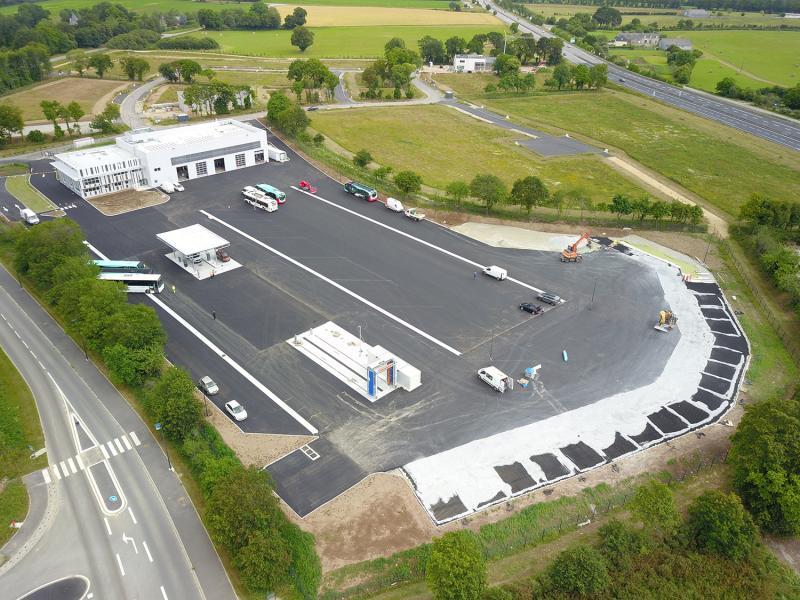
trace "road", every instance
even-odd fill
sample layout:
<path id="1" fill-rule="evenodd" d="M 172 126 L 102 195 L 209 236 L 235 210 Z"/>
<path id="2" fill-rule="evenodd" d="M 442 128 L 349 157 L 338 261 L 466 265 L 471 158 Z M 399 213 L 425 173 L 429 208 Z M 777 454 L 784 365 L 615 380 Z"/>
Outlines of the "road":
<path id="1" fill-rule="evenodd" d="M 0 568 L 0 587 L 3 598 L 16 598 L 39 586 L 60 578 L 77 575 L 87 578 L 95 598 L 165 599 L 190 598 L 232 598 L 236 596 L 206 533 L 177 476 L 169 469 L 164 453 L 136 413 L 49 316 L 32 299 L 5 270 L 0 270 L 0 343 L 28 383 L 35 397 L 45 435 L 49 467 L 25 478 L 38 497 L 44 487 L 50 496 L 43 520 L 25 524 L 19 533 L 33 537 Z"/>
<path id="2" fill-rule="evenodd" d="M 574 45 L 564 42 L 564 57 L 574 64 L 608 64 L 610 81 L 629 89 L 705 118 L 716 121 L 775 143 L 800 151 L 800 122 L 777 115 L 736 102 L 724 99 L 686 87 L 680 88 L 636 74 L 612 64 Z M 530 23 L 521 17 L 508 12 L 495 5 L 489 4 L 496 11 L 498 18 L 507 23 L 516 22 L 521 30 L 532 34 L 536 37 L 556 37 L 551 32 L 544 28 Z"/>

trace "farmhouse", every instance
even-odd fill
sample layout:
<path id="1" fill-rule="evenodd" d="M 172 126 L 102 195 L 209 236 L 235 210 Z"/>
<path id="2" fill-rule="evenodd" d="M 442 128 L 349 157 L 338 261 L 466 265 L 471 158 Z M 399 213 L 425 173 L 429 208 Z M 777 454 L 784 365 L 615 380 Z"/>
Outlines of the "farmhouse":
<path id="1" fill-rule="evenodd" d="M 683 16 L 691 18 L 705 18 L 710 16 L 709 11 L 704 9 L 689 9 L 683 11 Z"/>
<path id="2" fill-rule="evenodd" d="M 129 189 L 156 187 L 165 182 L 172 183 L 259 164 L 269 160 L 266 132 L 246 123 L 233 120 L 222 120 L 184 127 L 159 130 L 135 130 L 117 138 L 114 146 L 80 150 L 57 154 L 53 163 L 58 181 L 83 198 L 87 198 Z"/>
<path id="3" fill-rule="evenodd" d="M 476 54 L 458 54 L 454 56 L 453 65 L 456 71 L 469 73 L 474 72 L 480 72 L 492 70 L 495 61 L 495 57 Z"/>
<path id="4" fill-rule="evenodd" d="M 616 36 L 612 42 L 612 46 L 616 47 L 627 46 L 631 47 L 654 46 L 659 42 L 661 36 L 657 33 L 642 33 L 632 32 L 630 33 L 621 33 Z"/>
<path id="5" fill-rule="evenodd" d="M 675 46 L 682 50 L 692 50 L 693 46 L 691 41 L 687 39 L 683 38 L 662 38 L 658 44 L 658 49 L 665 51 L 669 49 L 670 47 Z"/>

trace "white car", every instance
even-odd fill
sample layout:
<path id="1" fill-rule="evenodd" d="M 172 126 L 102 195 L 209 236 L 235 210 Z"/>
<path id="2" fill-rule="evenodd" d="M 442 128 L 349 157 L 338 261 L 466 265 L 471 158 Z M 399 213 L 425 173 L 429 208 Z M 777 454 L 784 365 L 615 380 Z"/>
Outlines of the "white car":
<path id="1" fill-rule="evenodd" d="M 208 396 L 215 395 L 220 391 L 217 385 L 209 376 L 205 376 L 200 379 L 198 385 L 199 389 Z"/>
<path id="2" fill-rule="evenodd" d="M 246 411 L 239 402 L 235 400 L 231 400 L 224 405 L 227 412 L 237 421 L 242 421 L 246 419 L 248 415 Z"/>
<path id="3" fill-rule="evenodd" d="M 186 191 L 183 185 L 179 183 L 174 183 L 173 186 L 174 190 L 180 192 Z"/>

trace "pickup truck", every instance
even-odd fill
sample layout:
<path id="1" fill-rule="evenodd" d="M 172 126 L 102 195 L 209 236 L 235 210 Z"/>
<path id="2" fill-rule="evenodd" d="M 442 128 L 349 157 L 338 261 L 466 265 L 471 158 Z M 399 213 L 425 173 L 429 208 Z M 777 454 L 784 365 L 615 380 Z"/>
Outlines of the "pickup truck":
<path id="1" fill-rule="evenodd" d="M 509 389 L 513 389 L 513 383 L 510 377 L 505 374 L 494 366 L 481 368 L 478 372 L 478 377 L 490 386 L 497 391 L 502 393 Z"/>
<path id="2" fill-rule="evenodd" d="M 417 208 L 409 208 L 404 211 L 405 216 L 415 221 L 420 221 L 424 219 L 426 215 L 424 213 L 418 212 Z"/>

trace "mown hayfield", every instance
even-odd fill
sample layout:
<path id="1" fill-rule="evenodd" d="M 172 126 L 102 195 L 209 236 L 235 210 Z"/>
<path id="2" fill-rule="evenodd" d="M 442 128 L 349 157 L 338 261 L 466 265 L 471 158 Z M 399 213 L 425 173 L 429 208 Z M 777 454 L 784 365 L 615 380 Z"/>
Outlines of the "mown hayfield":
<path id="1" fill-rule="evenodd" d="M 222 52 L 243 55 L 300 58 L 306 57 L 355 58 L 368 58 L 383 55 L 385 43 L 396 36 L 404 39 L 409 47 L 416 48 L 418 40 L 427 35 L 444 40 L 452 36 L 459 36 L 469 39 L 475 34 L 504 30 L 500 23 L 495 26 L 490 25 L 446 26 L 383 26 L 361 27 L 310 27 L 315 35 L 314 43 L 304 54 L 290 43 L 291 32 L 283 30 L 277 31 L 222 31 L 201 33 L 217 40 L 221 47 Z"/>
<path id="2" fill-rule="evenodd" d="M 514 180 L 531 174 L 540 176 L 551 190 L 583 188 L 596 202 L 607 202 L 615 193 L 640 194 L 642 190 L 604 164 L 600 157 L 588 156 L 543 160 L 533 153 L 514 144 L 514 135 L 445 107 L 437 106 L 412 106 L 327 111 L 320 111 L 312 116 L 312 127 L 352 152 L 367 148 L 378 163 L 392 167 L 395 172 L 408 169 L 418 172 L 426 184 L 443 189 L 450 182 L 457 180 L 469 181 L 478 173 L 494 173 L 510 186 Z"/>
<path id="3" fill-rule="evenodd" d="M 712 58 L 701 57 L 697 62 L 692 72 L 690 83 L 691 87 L 697 88 L 711 92 L 715 92 L 717 83 L 724 78 L 729 77 L 733 79 L 740 87 L 757 89 L 770 86 L 770 84 L 747 76 L 730 67 L 723 64 Z"/>
<path id="4" fill-rule="evenodd" d="M 422 23 L 429 26 L 440 25 L 498 25 L 498 20 L 488 12 L 457 12 L 446 10 L 430 10 L 407 8 L 361 7 L 351 6 L 304 6 L 308 13 L 307 20 L 307 25 L 311 27 L 398 25 L 418 25 Z M 282 17 L 292 12 L 296 5 L 288 5 L 276 6 Z"/>
<path id="5" fill-rule="evenodd" d="M 784 86 L 793 86 L 800 82 L 800 31 L 706 31 L 681 32 L 679 36 L 691 39 L 695 47 L 705 52 L 711 58 L 716 58 L 744 71 Z"/>
<path id="6" fill-rule="evenodd" d="M 104 80 L 86 77 L 67 77 L 28 88 L 22 91 L 0 97 L 0 103 L 9 103 L 22 109 L 25 121 L 43 120 L 45 118 L 41 111 L 40 102 L 44 100 L 55 100 L 67 105 L 70 101 L 76 101 L 81 105 L 87 116 L 91 115 L 95 104 L 105 95 L 126 84 L 117 80 Z"/>

